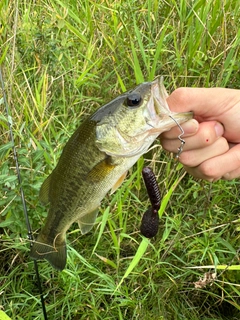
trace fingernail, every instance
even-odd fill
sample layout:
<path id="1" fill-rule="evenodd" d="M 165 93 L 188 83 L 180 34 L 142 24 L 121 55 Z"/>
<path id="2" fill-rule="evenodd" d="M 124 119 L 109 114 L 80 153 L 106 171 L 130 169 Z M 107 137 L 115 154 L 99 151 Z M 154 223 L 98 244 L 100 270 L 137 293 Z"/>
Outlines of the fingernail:
<path id="1" fill-rule="evenodd" d="M 214 127 L 217 137 L 221 137 L 223 135 L 224 131 L 224 129 L 221 123 L 217 122 Z"/>
<path id="2" fill-rule="evenodd" d="M 183 124 L 182 123 L 182 127 L 184 131 L 184 136 L 196 133 L 199 127 L 199 123 L 194 119 L 192 119 L 188 121 Z"/>
<path id="3" fill-rule="evenodd" d="M 222 180 L 230 180 L 231 176 L 230 177 L 230 173 L 228 173 L 224 174 L 224 176 L 222 178 Z"/>

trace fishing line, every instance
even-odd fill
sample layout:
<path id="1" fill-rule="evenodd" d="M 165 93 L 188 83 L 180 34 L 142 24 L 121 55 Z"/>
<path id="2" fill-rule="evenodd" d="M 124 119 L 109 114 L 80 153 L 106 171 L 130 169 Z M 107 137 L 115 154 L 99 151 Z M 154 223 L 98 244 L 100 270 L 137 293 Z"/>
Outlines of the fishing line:
<path id="1" fill-rule="evenodd" d="M 1 66 L 0 68 L 0 79 L 2 91 L 4 106 L 5 104 L 5 110 L 7 118 L 9 128 L 10 142 L 12 143 L 12 147 L 13 153 L 16 169 L 21 199 L 22 202 L 24 215 L 27 228 L 28 234 L 27 236 L 30 241 L 30 246 L 34 245 L 33 244 L 33 240 L 34 240 L 32 231 L 27 211 L 27 208 L 25 198 L 24 191 L 22 187 L 22 182 L 20 170 L 17 153 L 15 145 L 14 136 L 12 128 L 12 117 L 11 119 L 8 103 L 6 98 L 5 89 L 2 73 Z M 44 298 L 42 288 L 38 267 L 37 260 L 34 260 L 34 266 L 37 282 L 38 288 L 40 295 L 41 304 L 44 317 L 44 320 L 48 320 L 46 311 Z"/>

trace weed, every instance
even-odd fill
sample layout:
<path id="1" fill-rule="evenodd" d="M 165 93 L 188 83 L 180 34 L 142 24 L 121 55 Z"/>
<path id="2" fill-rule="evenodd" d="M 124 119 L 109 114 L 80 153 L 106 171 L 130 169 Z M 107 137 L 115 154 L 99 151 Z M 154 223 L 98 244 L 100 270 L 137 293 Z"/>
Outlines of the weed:
<path id="1" fill-rule="evenodd" d="M 33 230 L 38 230 L 42 225 L 48 211 L 38 201 L 39 188 L 45 178 L 56 165 L 63 146 L 77 126 L 98 107 L 137 83 L 153 79 L 162 74 L 169 91 L 179 86 L 240 87 L 239 58 L 240 33 L 239 29 L 240 1 L 182 1 L 131 0 L 123 1 L 59 0 L 17 1 L 3 0 L 0 4 L 0 32 L 1 48 L 0 63 L 3 71 L 11 118 L 6 118 L 2 96 L 0 91 L 0 187 L 0 308 L 13 319 L 42 319 L 42 313 L 33 265 L 28 256 L 29 246 L 9 136 L 7 120 L 12 122 L 30 220 Z M 156 141 L 156 147 L 134 166 L 120 189 L 103 199 L 96 226 L 89 234 L 81 236 L 74 224 L 68 234 L 68 267 L 61 273 L 56 272 L 45 261 L 39 264 L 49 319 L 197 319 L 240 319 L 239 234 L 239 181 L 219 181 L 213 184 L 199 181 L 185 174 L 181 166 L 173 161 L 172 156 L 161 151 L 160 145 Z M 141 171 L 144 165 L 150 165 L 156 174 L 163 199 L 160 211 L 160 230 L 157 236 L 150 241 L 142 237 L 139 232 L 141 217 L 150 204 L 141 177 Z M 193 284 L 204 278 L 205 272 L 216 273 L 218 278 L 200 289 Z"/>

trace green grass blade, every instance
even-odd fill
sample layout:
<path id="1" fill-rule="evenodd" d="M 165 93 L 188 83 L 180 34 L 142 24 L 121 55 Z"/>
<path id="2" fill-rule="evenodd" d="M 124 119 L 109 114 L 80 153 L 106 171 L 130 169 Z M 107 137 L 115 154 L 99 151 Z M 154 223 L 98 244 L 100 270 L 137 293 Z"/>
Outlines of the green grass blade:
<path id="1" fill-rule="evenodd" d="M 147 249 L 150 240 L 144 237 L 141 242 L 136 253 L 126 271 L 124 275 L 120 281 L 115 291 L 117 291 L 123 282 L 133 270 L 136 267 L 140 260 L 143 256 Z"/>
<path id="2" fill-rule="evenodd" d="M 144 77 L 141 68 L 140 63 L 134 43 L 131 40 L 131 46 L 133 58 L 133 68 L 137 84 L 144 82 Z"/>
<path id="3" fill-rule="evenodd" d="M 104 230 L 106 226 L 107 220 L 108 222 L 109 212 L 109 207 L 107 207 L 102 216 L 101 224 L 100 229 L 98 233 L 98 237 L 95 245 L 92 251 L 92 254 L 94 254 L 96 249 L 98 245 Z"/>

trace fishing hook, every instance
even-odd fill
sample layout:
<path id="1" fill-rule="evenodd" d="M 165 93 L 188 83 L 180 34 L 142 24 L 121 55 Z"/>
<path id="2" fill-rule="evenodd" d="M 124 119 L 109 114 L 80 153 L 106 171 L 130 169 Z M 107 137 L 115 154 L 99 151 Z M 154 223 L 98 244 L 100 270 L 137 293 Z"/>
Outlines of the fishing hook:
<path id="1" fill-rule="evenodd" d="M 175 157 L 176 159 L 180 159 L 179 158 L 183 150 L 183 148 L 185 144 L 185 140 L 183 139 L 182 138 L 183 133 L 184 135 L 184 131 L 182 127 L 177 121 L 175 118 L 170 115 L 169 116 L 177 125 L 181 132 L 179 136 L 178 134 L 178 139 L 179 139 L 181 143 L 180 147 L 178 147 L 178 151 Z"/>

